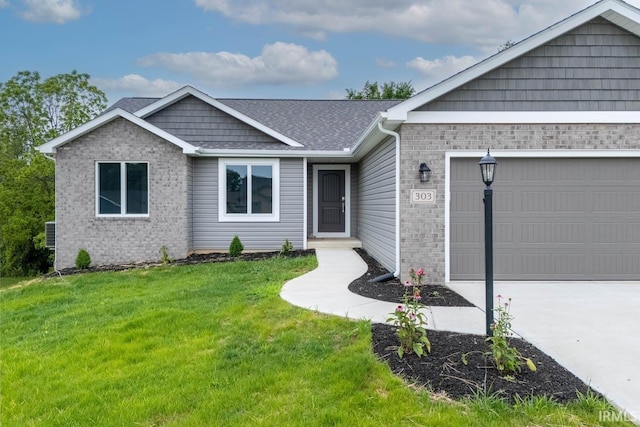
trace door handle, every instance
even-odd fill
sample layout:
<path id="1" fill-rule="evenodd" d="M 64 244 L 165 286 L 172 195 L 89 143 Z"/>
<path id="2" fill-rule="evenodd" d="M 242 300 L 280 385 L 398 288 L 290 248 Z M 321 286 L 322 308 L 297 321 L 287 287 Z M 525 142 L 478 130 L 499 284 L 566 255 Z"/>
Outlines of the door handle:
<path id="1" fill-rule="evenodd" d="M 346 197 L 342 196 L 342 213 L 345 213 L 345 198 Z"/>

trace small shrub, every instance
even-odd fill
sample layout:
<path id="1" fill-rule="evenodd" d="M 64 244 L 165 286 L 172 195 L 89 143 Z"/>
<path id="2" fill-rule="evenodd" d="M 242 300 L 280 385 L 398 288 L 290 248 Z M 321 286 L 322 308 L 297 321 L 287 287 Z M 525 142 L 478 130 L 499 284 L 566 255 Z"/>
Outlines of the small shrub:
<path id="1" fill-rule="evenodd" d="M 160 256 L 161 256 L 160 261 L 163 265 L 169 264 L 169 263 L 173 262 L 173 260 L 169 255 L 169 251 L 168 246 L 164 245 L 160 248 L 159 252 Z"/>
<path id="2" fill-rule="evenodd" d="M 82 248 L 79 251 L 75 260 L 75 267 L 81 270 L 87 269 L 90 265 L 91 263 L 91 259 L 89 254 L 87 250 Z"/>
<path id="3" fill-rule="evenodd" d="M 231 242 L 230 246 L 229 247 L 229 252 L 230 256 L 234 257 L 241 256 L 243 249 L 244 251 L 244 247 L 239 238 L 236 234 Z"/>
<path id="4" fill-rule="evenodd" d="M 283 256 L 290 254 L 293 250 L 293 244 L 287 239 L 286 239 L 282 246 L 281 250 L 280 251 L 280 255 Z"/>

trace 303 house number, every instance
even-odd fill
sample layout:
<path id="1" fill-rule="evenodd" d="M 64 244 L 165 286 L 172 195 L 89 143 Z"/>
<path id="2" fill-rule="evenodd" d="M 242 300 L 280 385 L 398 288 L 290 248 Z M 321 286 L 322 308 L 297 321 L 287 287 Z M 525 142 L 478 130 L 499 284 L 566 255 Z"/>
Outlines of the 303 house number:
<path id="1" fill-rule="evenodd" d="M 429 204 L 435 203 L 436 199 L 436 190 L 431 190 L 411 189 L 411 199 L 413 203 L 431 203 Z"/>

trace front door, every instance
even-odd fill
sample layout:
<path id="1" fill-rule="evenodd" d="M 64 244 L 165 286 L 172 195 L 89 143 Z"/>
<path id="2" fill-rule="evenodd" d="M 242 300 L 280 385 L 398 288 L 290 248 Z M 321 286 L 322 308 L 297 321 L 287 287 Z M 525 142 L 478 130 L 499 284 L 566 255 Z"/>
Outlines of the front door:
<path id="1" fill-rule="evenodd" d="M 345 186 L 345 170 L 318 170 L 318 233 L 345 233 L 345 213 L 346 209 Z"/>
<path id="2" fill-rule="evenodd" d="M 350 201 L 351 185 L 351 166 L 347 164 L 314 164 L 313 169 L 313 236 L 320 238 L 342 238 L 351 236 L 351 205 Z"/>

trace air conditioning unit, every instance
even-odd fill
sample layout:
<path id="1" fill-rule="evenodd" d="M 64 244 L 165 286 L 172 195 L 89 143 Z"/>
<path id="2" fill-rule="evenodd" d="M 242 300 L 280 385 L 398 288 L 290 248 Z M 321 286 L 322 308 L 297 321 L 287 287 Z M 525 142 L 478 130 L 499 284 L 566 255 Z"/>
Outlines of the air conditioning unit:
<path id="1" fill-rule="evenodd" d="M 55 234 L 55 225 L 56 225 L 55 221 L 50 221 L 52 222 L 46 222 L 45 225 L 45 247 L 52 249 L 55 249 L 55 241 L 56 243 Z"/>

